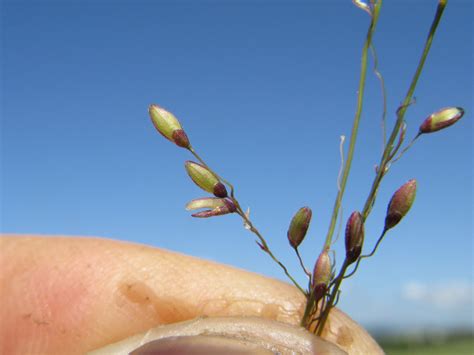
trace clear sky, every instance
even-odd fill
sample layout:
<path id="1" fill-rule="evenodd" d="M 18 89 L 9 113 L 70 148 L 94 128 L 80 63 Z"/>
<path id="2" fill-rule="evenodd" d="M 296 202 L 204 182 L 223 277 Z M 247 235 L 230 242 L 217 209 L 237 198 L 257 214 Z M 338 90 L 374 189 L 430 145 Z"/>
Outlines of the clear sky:
<path id="1" fill-rule="evenodd" d="M 206 195 L 187 178 L 183 163 L 192 157 L 157 134 L 147 115 L 148 104 L 156 103 L 177 114 L 198 152 L 219 173 L 236 185 L 236 194 L 272 248 L 302 284 L 305 279 L 285 238 L 289 222 L 296 209 L 308 204 L 313 210 L 313 223 L 300 251 L 310 268 L 322 247 L 335 196 L 339 163 L 339 136 L 349 135 L 355 108 L 361 49 L 369 21 L 368 15 L 352 5 L 351 1 L 242 1 L 72 1 L 8 0 L 2 2 L 1 17 L 2 52 L 1 57 L 1 184 L 1 232 L 101 236 L 153 245 L 221 262 L 284 280 L 284 275 L 258 248 L 236 215 L 198 221 L 183 209 L 188 200 Z M 473 238 L 472 219 L 473 5 L 469 0 L 450 0 L 415 95 L 417 100 L 407 111 L 408 139 L 415 135 L 421 122 L 432 112 L 446 106 L 463 106 L 467 115 L 452 128 L 422 138 L 402 160 L 395 164 L 383 183 L 376 205 L 366 225 L 366 250 L 371 249 L 382 228 L 386 206 L 394 190 L 411 178 L 418 179 L 418 194 L 410 214 L 389 234 L 375 257 L 364 263 L 355 277 L 344 284 L 340 307 L 365 326 L 395 328 L 408 324 L 416 327 L 473 326 Z M 436 0 L 385 1 L 375 42 L 388 91 L 388 128 L 393 126 L 394 114 L 408 87 L 436 8 Z M 381 98 L 378 80 L 369 72 L 366 97 L 355 158 L 344 201 L 344 222 L 352 211 L 363 207 L 381 151 Z M 342 237 L 335 247 L 340 266 L 343 258 Z"/>

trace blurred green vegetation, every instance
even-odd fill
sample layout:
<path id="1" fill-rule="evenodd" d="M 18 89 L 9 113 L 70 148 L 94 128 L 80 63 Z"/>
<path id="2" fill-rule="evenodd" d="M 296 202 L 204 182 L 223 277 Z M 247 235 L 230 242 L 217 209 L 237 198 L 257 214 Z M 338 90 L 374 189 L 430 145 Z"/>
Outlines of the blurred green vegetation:
<path id="1" fill-rule="evenodd" d="M 416 337 L 385 337 L 378 339 L 379 345 L 383 348 L 387 355 L 439 355 L 474 355 L 474 338 L 473 334 L 454 334 L 456 335 L 442 336 Z"/>

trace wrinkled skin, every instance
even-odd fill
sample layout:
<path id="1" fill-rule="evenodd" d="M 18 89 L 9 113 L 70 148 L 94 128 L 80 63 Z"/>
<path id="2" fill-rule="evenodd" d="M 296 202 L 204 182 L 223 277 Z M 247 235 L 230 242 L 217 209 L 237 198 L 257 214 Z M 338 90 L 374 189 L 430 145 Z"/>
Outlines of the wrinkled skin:
<path id="1" fill-rule="evenodd" d="M 203 316 L 257 316 L 297 325 L 303 310 L 304 298 L 294 287 L 276 280 L 207 261 L 146 246 L 105 239 L 93 238 L 4 235 L 0 240 L 0 354 L 44 353 L 53 354 L 80 354 L 120 340 L 153 327 Z M 380 349 L 368 334 L 347 316 L 336 309 L 331 312 L 328 330 L 322 336 L 352 354 L 363 353 L 378 353 Z"/>

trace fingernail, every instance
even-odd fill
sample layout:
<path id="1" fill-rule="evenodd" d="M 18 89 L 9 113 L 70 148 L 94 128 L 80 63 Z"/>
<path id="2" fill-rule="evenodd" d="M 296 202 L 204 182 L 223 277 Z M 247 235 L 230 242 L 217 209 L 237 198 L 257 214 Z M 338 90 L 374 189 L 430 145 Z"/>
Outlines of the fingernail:
<path id="1" fill-rule="evenodd" d="M 273 354 L 273 352 L 262 348 L 258 348 L 253 344 L 248 344 L 242 341 L 222 337 L 210 336 L 175 336 L 152 341 L 141 346 L 130 353 L 132 355 L 171 355 L 175 354 L 198 355 L 210 355 L 227 354 L 231 355 L 244 354 L 260 354 L 264 355 L 269 354 Z"/>

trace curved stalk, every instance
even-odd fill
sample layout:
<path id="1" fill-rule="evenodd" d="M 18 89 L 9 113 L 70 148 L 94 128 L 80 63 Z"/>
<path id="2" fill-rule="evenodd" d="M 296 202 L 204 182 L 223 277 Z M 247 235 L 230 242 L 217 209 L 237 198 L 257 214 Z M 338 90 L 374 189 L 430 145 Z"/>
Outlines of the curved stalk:
<path id="1" fill-rule="evenodd" d="M 266 253 L 281 267 L 285 274 L 300 291 L 307 297 L 307 293 L 290 274 L 287 269 L 274 255 L 269 248 L 267 243 L 263 237 L 257 229 L 253 225 L 251 221 L 245 214 L 236 202 L 237 212 L 245 222 L 250 228 L 250 231 L 254 233 L 258 237 L 259 241 L 259 245 L 262 250 Z M 234 202 L 237 201 L 233 198 Z"/>

